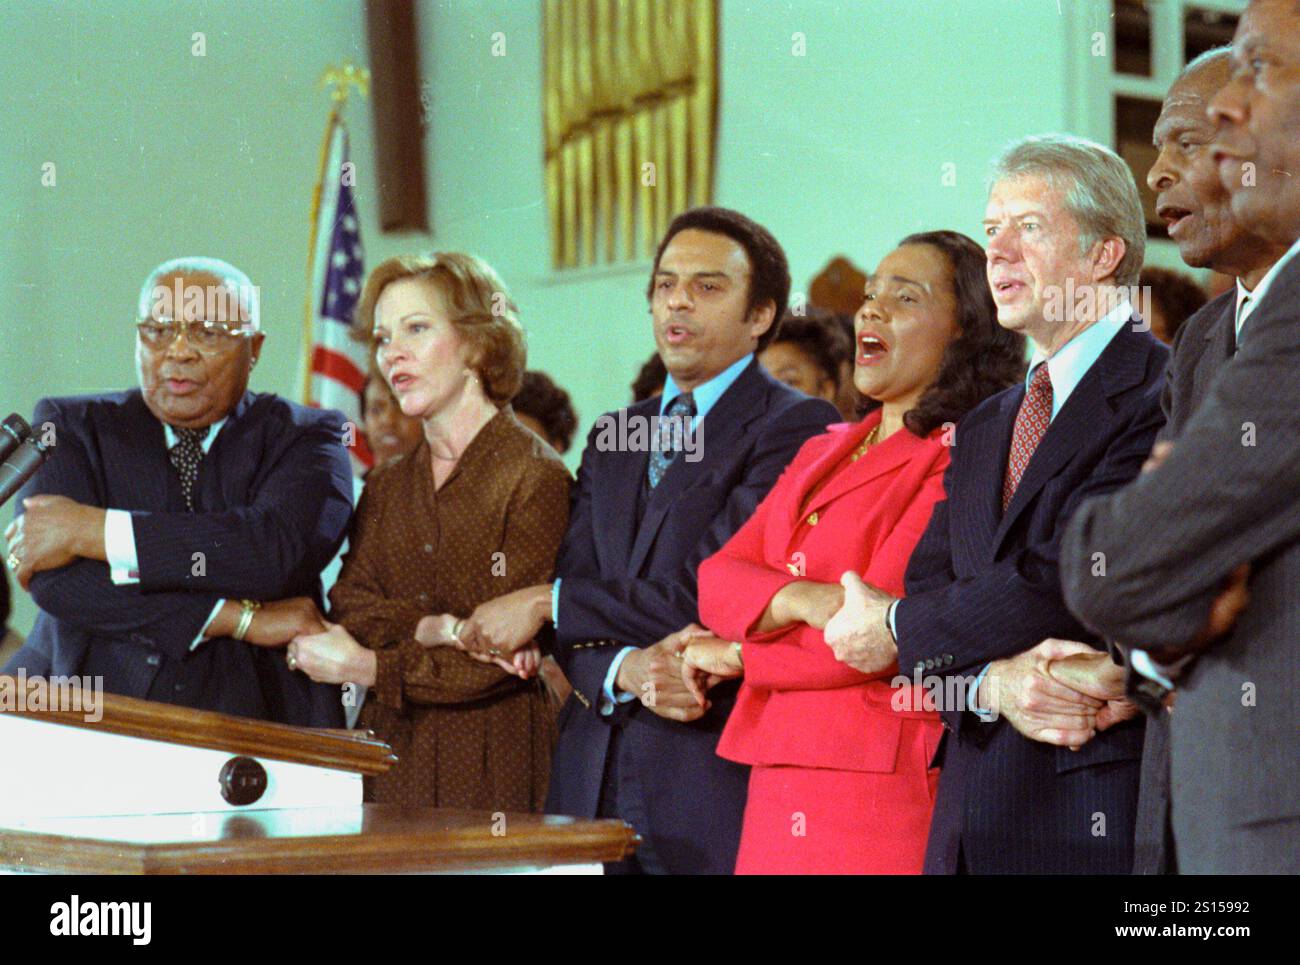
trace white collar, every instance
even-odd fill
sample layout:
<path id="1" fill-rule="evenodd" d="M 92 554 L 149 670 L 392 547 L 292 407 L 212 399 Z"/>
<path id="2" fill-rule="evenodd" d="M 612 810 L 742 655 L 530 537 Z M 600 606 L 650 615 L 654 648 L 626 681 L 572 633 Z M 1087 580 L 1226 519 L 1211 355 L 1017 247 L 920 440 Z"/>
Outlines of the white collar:
<path id="1" fill-rule="evenodd" d="M 201 442 L 204 454 L 208 454 L 217 436 L 230 416 L 226 416 L 211 425 L 207 434 Z M 175 429 L 171 425 L 163 423 L 166 446 L 169 451 L 178 443 L 178 436 Z"/>

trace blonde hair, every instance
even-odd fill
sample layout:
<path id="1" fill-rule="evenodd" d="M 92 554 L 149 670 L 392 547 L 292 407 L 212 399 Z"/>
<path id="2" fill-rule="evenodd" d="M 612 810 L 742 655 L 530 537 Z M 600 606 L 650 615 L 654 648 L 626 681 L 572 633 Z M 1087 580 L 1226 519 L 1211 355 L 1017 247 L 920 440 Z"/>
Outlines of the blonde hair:
<path id="1" fill-rule="evenodd" d="M 485 394 L 496 405 L 503 406 L 519 391 L 526 366 L 525 334 L 518 318 L 518 310 L 494 269 L 479 257 L 459 252 L 436 252 L 393 257 L 379 264 L 368 277 L 357 308 L 355 334 L 373 344 L 375 306 L 384 289 L 396 281 L 414 279 L 431 282 L 444 297 L 449 320 L 468 347 L 468 365 L 480 379 Z"/>

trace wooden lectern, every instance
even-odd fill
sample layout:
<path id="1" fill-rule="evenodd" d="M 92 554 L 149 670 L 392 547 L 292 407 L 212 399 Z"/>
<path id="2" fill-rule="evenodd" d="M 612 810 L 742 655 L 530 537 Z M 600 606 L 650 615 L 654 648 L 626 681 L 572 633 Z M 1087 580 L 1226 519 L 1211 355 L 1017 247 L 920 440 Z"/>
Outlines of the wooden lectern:
<path id="1" fill-rule="evenodd" d="M 523 814 L 404 808 L 362 803 L 362 776 L 382 773 L 396 762 L 390 747 L 366 732 L 310 730 L 101 693 L 84 704 L 63 685 L 21 677 L 0 677 L 0 754 L 6 774 L 0 785 L 0 872 L 179 874 L 316 873 L 590 871 L 632 853 L 637 835 L 624 822 Z"/>

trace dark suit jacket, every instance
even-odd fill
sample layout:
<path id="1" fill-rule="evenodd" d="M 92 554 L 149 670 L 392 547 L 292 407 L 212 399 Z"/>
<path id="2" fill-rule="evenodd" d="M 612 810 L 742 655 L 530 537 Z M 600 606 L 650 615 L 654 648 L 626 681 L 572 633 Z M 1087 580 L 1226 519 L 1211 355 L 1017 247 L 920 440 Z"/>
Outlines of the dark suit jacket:
<path id="1" fill-rule="evenodd" d="M 1191 416 L 1205 400 L 1215 377 L 1232 357 L 1236 347 L 1235 330 L 1236 285 L 1231 289 L 1214 299 L 1191 316 L 1179 330 L 1174 342 L 1161 402 L 1167 423 L 1159 438 L 1172 440 L 1178 437 Z M 1172 855 L 1168 846 L 1169 818 L 1169 725 L 1167 713 L 1147 718 L 1141 773 L 1141 782 L 1136 822 L 1134 874 L 1165 874 L 1173 872 Z M 1126 647 L 1117 643 L 1114 649 L 1119 659 L 1124 659 Z"/>
<path id="2" fill-rule="evenodd" d="M 169 462 L 162 425 L 148 410 L 138 389 L 114 394 L 43 400 L 36 407 L 32 425 L 54 424 L 56 445 L 51 456 L 18 498 L 44 493 L 63 495 L 85 504 L 131 511 L 141 580 L 136 585 L 114 586 L 106 563 L 84 559 L 34 576 L 29 589 L 41 611 L 26 644 L 5 669 L 25 668 L 28 674 L 102 675 L 107 692 L 300 725 L 343 726 L 339 688 L 314 684 L 286 667 L 283 652 L 226 639 L 211 639 L 190 650 L 219 598 L 271 600 L 306 595 L 321 603 L 319 574 L 341 545 L 351 510 L 351 472 L 340 434 L 344 416 L 332 410 L 313 410 L 268 394 L 245 393 L 200 465 L 195 495 L 196 513 L 186 512 L 178 475 Z"/>
<path id="3" fill-rule="evenodd" d="M 749 769 L 717 757 L 715 748 L 738 689 L 733 683 L 715 689 L 711 712 L 690 725 L 664 720 L 633 700 L 608 717 L 600 714 L 602 684 L 614 656 L 624 645 L 647 646 L 697 620 L 696 572 L 700 561 L 716 552 L 754 510 L 803 443 L 839 418 L 831 404 L 810 398 L 770 378 L 755 359 L 702 419 L 702 458 L 692 463 L 680 454 L 637 513 L 648 463 L 648 452 L 602 451 L 599 422 L 590 434 L 579 471 L 569 527 L 555 571 L 561 579 L 555 655 L 575 689 L 562 712 L 546 811 L 588 817 L 596 815 L 614 727 L 623 729 L 619 743 L 620 805 L 669 871 L 677 873 L 730 873 L 734 870 Z M 656 417 L 661 401 L 656 397 L 627 409 L 630 418 Z"/>
<path id="4" fill-rule="evenodd" d="M 1096 641 L 1065 608 L 1058 569 L 1059 542 L 1066 522 L 1085 497 L 1122 486 L 1138 473 L 1164 420 L 1158 402 L 1168 350 L 1149 335 L 1124 326 L 1073 391 L 1038 446 L 1004 515 L 1000 499 L 1014 421 L 1024 396 L 1023 384 L 986 400 L 958 425 L 951 465 L 945 477 L 947 501 L 939 503 L 906 571 L 906 595 L 895 613 L 901 673 L 973 677 L 989 662 L 1022 653 L 1049 637 Z M 943 769 L 926 857 L 926 873 L 955 873 L 960 849 L 973 873 L 1128 873 L 1132 865 L 1132 838 L 1143 721 L 1135 719 L 1101 734 L 1077 752 L 1029 740 L 1003 720 L 984 724 L 959 704 L 944 708 L 945 738 L 937 758 Z M 964 694 L 964 686 L 944 691 Z"/>
<path id="5" fill-rule="evenodd" d="M 1229 838 L 1250 825 L 1300 816 L 1300 755 L 1296 754 L 1295 731 L 1300 704 L 1300 462 L 1300 259 L 1291 259 L 1244 326 L 1241 350 L 1219 373 L 1162 466 L 1121 491 L 1083 506 L 1069 527 L 1061 565 L 1069 604 L 1085 623 L 1111 638 L 1181 652 L 1205 624 L 1211 604 L 1233 568 L 1250 562 L 1250 602 L 1227 637 L 1213 645 L 1180 676 L 1178 701 L 1171 717 L 1171 794 L 1180 870 L 1245 870 Z M 1089 578 L 1087 556 L 1104 551 L 1110 564 L 1104 581 Z"/>

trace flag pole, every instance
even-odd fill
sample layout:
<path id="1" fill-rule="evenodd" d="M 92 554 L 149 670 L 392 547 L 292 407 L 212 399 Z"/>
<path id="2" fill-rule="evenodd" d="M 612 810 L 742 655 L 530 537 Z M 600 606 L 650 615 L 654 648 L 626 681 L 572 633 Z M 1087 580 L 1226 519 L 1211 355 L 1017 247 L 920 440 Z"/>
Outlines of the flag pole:
<path id="1" fill-rule="evenodd" d="M 336 125 L 341 124 L 341 112 L 348 100 L 351 86 L 356 86 L 363 97 L 368 94 L 370 74 L 367 68 L 357 68 L 352 61 L 346 60 L 342 64 L 328 67 L 318 81 L 318 88 L 331 87 L 331 106 L 321 144 L 318 175 L 312 194 L 311 215 L 302 329 L 302 400 L 304 404 L 312 403 L 312 354 L 314 343 L 315 298 L 318 294 L 314 289 L 320 210 L 332 138 Z"/>

